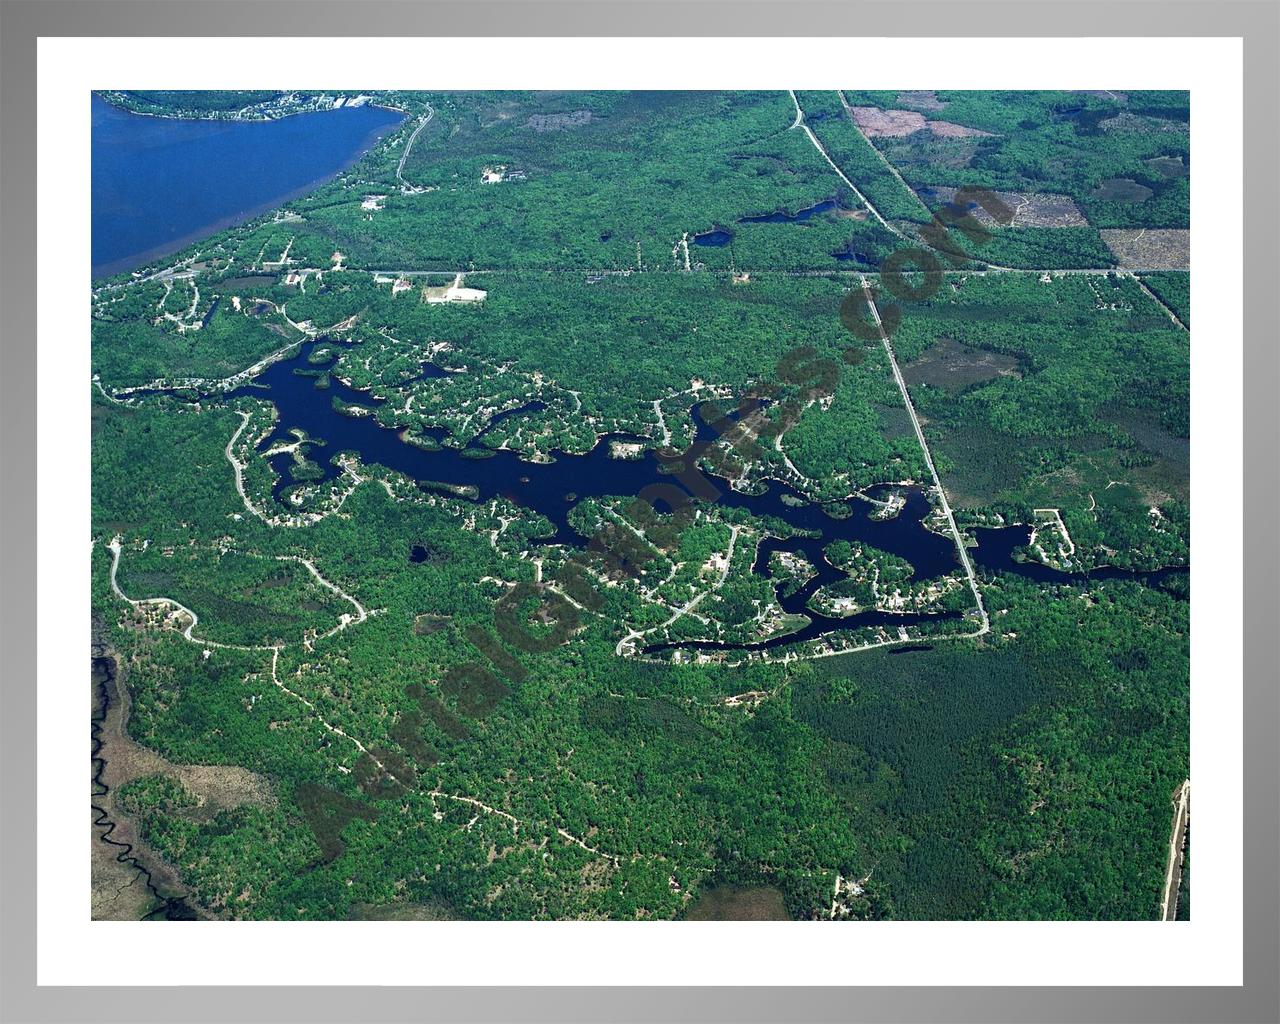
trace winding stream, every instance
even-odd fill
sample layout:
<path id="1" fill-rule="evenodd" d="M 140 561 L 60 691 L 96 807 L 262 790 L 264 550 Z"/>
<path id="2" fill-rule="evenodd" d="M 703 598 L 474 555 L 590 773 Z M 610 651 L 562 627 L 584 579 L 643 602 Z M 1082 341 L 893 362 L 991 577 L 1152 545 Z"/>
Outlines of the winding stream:
<path id="1" fill-rule="evenodd" d="M 104 780 L 107 764 L 104 754 L 105 741 L 103 735 L 108 715 L 116 701 L 122 700 L 118 685 L 118 666 L 114 656 L 104 653 L 96 645 L 91 654 L 91 679 L 93 698 L 93 712 L 91 723 L 92 803 L 94 839 L 115 849 L 115 861 L 137 872 L 157 905 L 142 920 L 160 919 L 178 921 L 196 920 L 197 915 L 183 897 L 170 897 L 160 891 L 150 870 L 133 854 L 133 844 L 112 838 L 117 826 L 104 804 L 110 790 Z M 126 708 L 121 706 L 120 730 L 124 729 Z"/>

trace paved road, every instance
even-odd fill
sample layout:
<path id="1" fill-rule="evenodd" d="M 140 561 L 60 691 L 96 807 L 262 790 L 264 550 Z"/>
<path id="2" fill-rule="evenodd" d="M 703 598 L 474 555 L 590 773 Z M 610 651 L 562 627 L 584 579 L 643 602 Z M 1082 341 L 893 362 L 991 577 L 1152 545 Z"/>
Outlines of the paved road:
<path id="1" fill-rule="evenodd" d="M 788 90 L 795 105 L 797 113 L 796 119 L 791 128 L 798 127 L 803 130 L 819 153 L 877 220 L 883 226 L 903 240 L 909 240 L 899 229 L 889 223 L 866 197 L 831 158 L 816 136 L 804 121 L 804 114 L 794 90 Z"/>

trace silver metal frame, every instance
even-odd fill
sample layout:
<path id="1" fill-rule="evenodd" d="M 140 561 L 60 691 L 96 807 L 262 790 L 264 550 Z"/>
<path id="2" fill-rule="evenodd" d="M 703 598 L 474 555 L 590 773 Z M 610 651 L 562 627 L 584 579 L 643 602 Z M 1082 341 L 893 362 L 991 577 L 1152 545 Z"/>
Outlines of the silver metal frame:
<path id="1" fill-rule="evenodd" d="M 1280 281 L 1277 138 L 1280 90 L 1280 9 L 1274 0 L 1117 0 L 1107 3 L 1028 0 L 1020 3 L 909 1 L 861 3 L 688 0 L 684 2 L 410 2 L 406 0 L 210 0 L 190 2 L 0 0 L 0 299 L 0 446 L 3 505 L 0 532 L 0 624 L 4 677 L 0 695 L 0 786 L 4 827 L 0 831 L 0 1020 L 191 1021 L 497 1020 L 594 1021 L 608 1020 L 1151 1021 L 1279 1021 L 1280 795 L 1277 579 L 1276 509 L 1280 507 L 1276 282 Z M 1244 986 L 1237 988 L 781 988 L 542 988 L 200 987 L 157 992 L 146 988 L 38 988 L 35 984 L 35 891 L 29 880 L 35 860 L 35 447 L 36 39 L 41 36 L 360 36 L 395 35 L 610 36 L 830 35 L 841 36 L 1225 36 L 1245 39 L 1245 387 L 1244 718 Z M 106 956 L 129 956 L 121 949 L 103 949 Z"/>

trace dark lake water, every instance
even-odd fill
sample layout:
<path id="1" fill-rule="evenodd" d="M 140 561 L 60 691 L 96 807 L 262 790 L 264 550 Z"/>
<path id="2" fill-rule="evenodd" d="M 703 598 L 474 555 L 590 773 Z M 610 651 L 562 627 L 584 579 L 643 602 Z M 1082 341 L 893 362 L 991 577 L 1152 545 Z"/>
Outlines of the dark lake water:
<path id="1" fill-rule="evenodd" d="M 835 200 L 825 200 L 814 205 L 800 210 L 793 214 L 781 210 L 761 215 L 745 216 L 738 218 L 738 223 L 747 224 L 774 223 L 798 223 L 807 221 L 817 215 L 837 210 L 838 206 Z M 721 227 L 716 227 L 711 230 L 695 235 L 692 240 L 695 245 L 706 247 L 724 247 L 733 240 L 734 234 L 731 230 Z"/>
<path id="2" fill-rule="evenodd" d="M 308 454 L 328 481 L 339 475 L 332 457 L 346 450 L 357 453 L 364 464 L 381 464 L 427 486 L 445 484 L 470 488 L 472 496 L 482 502 L 498 495 L 547 517 L 555 531 L 546 541 L 582 547 L 587 541 L 569 524 L 569 513 L 578 500 L 589 497 L 634 496 L 651 484 L 672 482 L 656 458 L 618 459 L 609 457 L 609 439 L 646 440 L 625 435 L 609 435 L 585 455 L 556 454 L 552 463 L 531 463 L 506 450 L 439 448 L 431 450 L 404 441 L 396 430 L 380 425 L 371 415 L 351 416 L 337 411 L 334 401 L 374 411 L 380 402 L 324 373 L 326 366 L 309 362 L 316 348 L 345 344 L 327 338 L 305 343 L 296 357 L 271 365 L 252 384 L 230 393 L 270 400 L 280 412 L 276 428 L 258 447 L 264 451 L 298 428 L 319 442 Z M 959 617 L 955 614 L 923 615 L 870 611 L 842 618 L 827 618 L 805 607 L 814 590 L 844 577 L 822 556 L 825 546 L 835 540 L 862 542 L 904 558 L 914 567 L 916 579 L 932 579 L 960 568 L 952 539 L 927 530 L 922 523 L 931 510 L 925 493 L 917 487 L 906 491 L 906 506 L 891 520 L 872 519 L 873 506 L 857 500 L 817 506 L 786 485 L 772 481 L 762 494 L 744 494 L 715 479 L 722 494 L 715 503 L 786 523 L 798 534 L 787 539 L 769 538 L 761 543 L 755 570 L 764 573 L 772 551 L 802 552 L 818 574 L 780 602 L 785 611 L 807 614 L 812 622 L 798 631 L 750 645 L 728 645 L 710 641 L 652 645 L 646 654 L 673 649 L 765 649 L 806 640 L 835 631 L 873 625 L 896 626 Z M 1009 572 L 1043 583 L 1124 578 L 1155 585 L 1189 570 L 1178 568 L 1148 574 L 1101 568 L 1090 574 L 1070 574 L 1017 558 L 1018 549 L 1029 541 L 1029 527 L 976 530 L 979 545 L 970 555 L 986 573 Z M 287 452 L 272 459 L 280 478 L 274 496 L 287 502 L 292 458 Z M 699 441 L 711 441 L 716 435 L 695 407 L 693 414 Z M 502 415 L 515 416 L 542 408 L 538 402 Z M 426 550 L 405 552 L 410 561 L 423 561 Z M 442 430 L 426 435 L 438 443 L 445 436 Z M 430 376 L 440 375 L 437 368 L 423 371 Z"/>
<path id="3" fill-rule="evenodd" d="M 833 200 L 828 200 L 800 210 L 795 214 L 790 214 L 783 210 L 764 215 L 754 216 L 746 216 L 738 219 L 740 223 L 791 223 L 807 221 L 816 215 L 837 209 L 837 203 Z"/>
<path id="4" fill-rule="evenodd" d="M 695 245 L 707 247 L 725 247 L 734 237 L 731 231 L 720 228 L 715 229 L 694 236 L 693 241 Z"/>
<path id="5" fill-rule="evenodd" d="M 398 112 L 368 105 L 295 115 L 271 121 L 253 122 L 172 119 L 135 115 L 92 96 L 92 276 L 98 278 L 133 269 L 234 224 L 245 221 L 307 191 L 351 165 L 403 119 Z"/>

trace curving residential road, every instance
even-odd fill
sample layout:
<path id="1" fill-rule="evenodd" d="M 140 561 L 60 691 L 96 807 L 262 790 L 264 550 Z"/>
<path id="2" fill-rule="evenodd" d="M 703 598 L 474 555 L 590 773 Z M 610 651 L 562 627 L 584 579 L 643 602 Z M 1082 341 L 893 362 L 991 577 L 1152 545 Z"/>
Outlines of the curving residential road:
<path id="1" fill-rule="evenodd" d="M 112 556 L 110 584 L 117 597 L 134 607 L 149 605 L 165 605 L 174 607 L 190 619 L 189 624 L 180 631 L 184 639 L 201 646 L 246 651 L 278 651 L 287 645 L 239 645 L 194 637 L 193 632 L 199 621 L 196 613 L 174 599 L 162 596 L 137 599 L 128 598 L 117 582 L 118 567 L 122 549 L 122 539 L 118 534 L 106 545 Z M 370 613 L 358 600 L 324 577 L 310 559 L 293 555 L 276 555 L 273 560 L 295 562 L 305 566 L 316 582 L 353 606 L 356 614 L 342 613 L 336 626 L 312 639 L 300 640 L 303 646 L 310 650 L 315 641 L 333 636 L 349 627 L 366 621 Z"/>
<path id="2" fill-rule="evenodd" d="M 434 108 L 428 103 L 426 114 L 409 138 L 398 164 L 396 172 L 396 177 L 401 186 L 402 191 L 418 191 L 417 187 L 409 184 L 403 177 L 403 170 L 414 143 L 418 136 L 434 116 Z"/>

